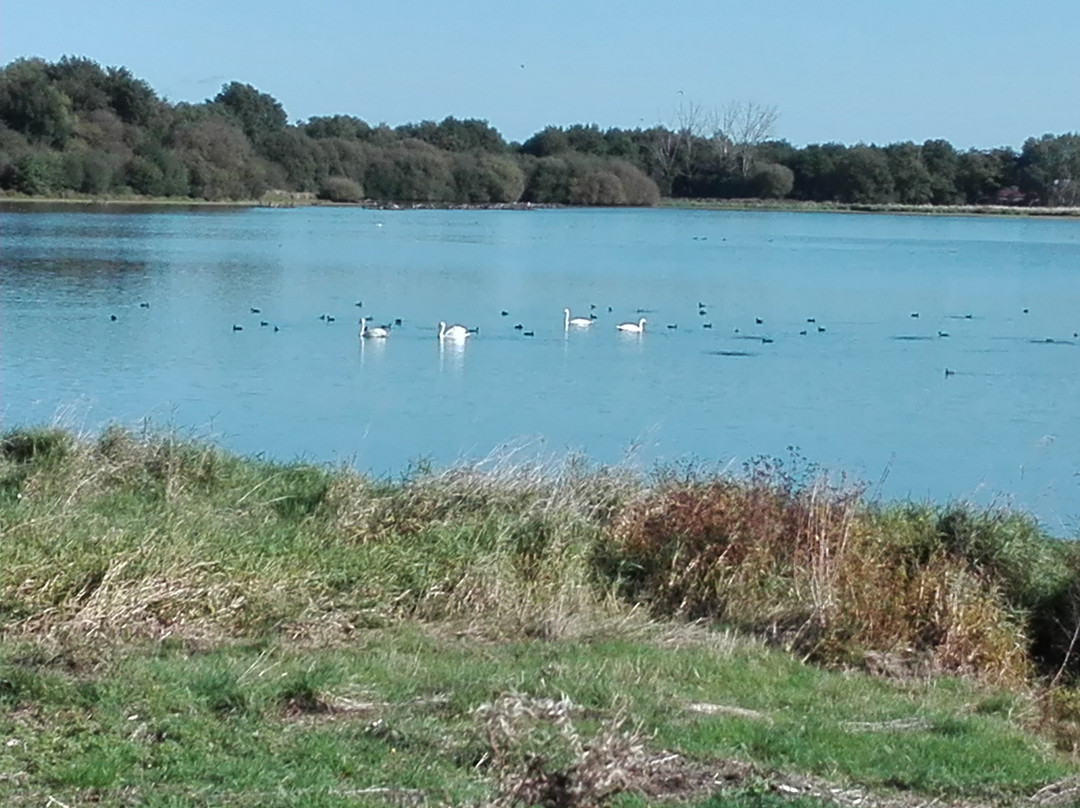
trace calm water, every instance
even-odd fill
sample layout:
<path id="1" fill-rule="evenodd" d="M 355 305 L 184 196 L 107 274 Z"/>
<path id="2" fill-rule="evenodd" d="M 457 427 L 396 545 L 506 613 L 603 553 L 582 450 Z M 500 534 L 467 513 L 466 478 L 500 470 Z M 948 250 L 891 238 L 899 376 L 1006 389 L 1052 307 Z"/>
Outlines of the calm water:
<path id="1" fill-rule="evenodd" d="M 420 457 L 441 465 L 514 447 L 524 455 L 560 456 L 573 449 L 603 463 L 685 461 L 737 466 L 755 454 L 786 456 L 788 445 L 828 469 L 870 482 L 881 497 L 1006 503 L 1033 511 L 1056 535 L 1076 536 L 1080 507 L 1080 311 L 1080 223 L 1070 221 L 650 210 L 482 211 L 371 211 L 352 209 L 219 211 L 3 213 L 0 217 L 0 416 L 3 428 L 54 422 L 95 432 L 104 422 L 150 423 L 272 458 L 346 462 L 380 475 L 400 473 Z M 439 320 L 480 328 L 464 347 L 438 344 Z M 386 342 L 356 338 L 361 313 L 381 323 L 403 320 Z M 562 310 L 585 316 L 598 315 L 590 329 L 564 333 Z M 614 325 L 647 316 L 645 335 L 620 335 Z"/>

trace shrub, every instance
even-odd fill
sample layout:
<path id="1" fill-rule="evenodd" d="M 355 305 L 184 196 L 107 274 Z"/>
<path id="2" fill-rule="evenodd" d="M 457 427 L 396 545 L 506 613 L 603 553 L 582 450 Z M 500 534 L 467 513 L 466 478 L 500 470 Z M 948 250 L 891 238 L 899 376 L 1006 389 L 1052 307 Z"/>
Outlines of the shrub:
<path id="1" fill-rule="evenodd" d="M 320 185 L 317 198 L 334 202 L 345 203 L 354 203 L 363 201 L 364 197 L 363 190 L 359 183 L 346 177 L 333 176 L 325 179 Z"/>

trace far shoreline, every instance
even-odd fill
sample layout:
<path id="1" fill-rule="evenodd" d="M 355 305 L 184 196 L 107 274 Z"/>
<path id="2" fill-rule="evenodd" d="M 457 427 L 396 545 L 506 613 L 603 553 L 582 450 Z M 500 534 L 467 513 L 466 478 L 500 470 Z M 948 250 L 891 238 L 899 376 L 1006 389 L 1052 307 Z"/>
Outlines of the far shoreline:
<path id="1" fill-rule="evenodd" d="M 85 196 L 41 197 L 14 195 L 0 195 L 0 210 L 54 206 L 64 207 L 207 208 L 230 209 L 320 207 L 358 208 L 383 211 L 436 210 L 509 210 L 528 211 L 550 209 L 593 209 L 589 206 L 523 202 L 482 204 L 367 200 L 356 202 L 337 202 L 317 199 L 307 194 L 271 194 L 258 199 L 217 201 L 189 198 L 126 196 Z M 944 216 L 1080 219 L 1080 207 L 1028 207 L 1001 205 L 917 205 L 894 203 L 850 203 L 785 200 L 694 198 L 662 198 L 656 208 L 671 210 L 706 210 L 752 212 L 831 213 Z M 597 208 L 611 209 L 610 205 Z"/>

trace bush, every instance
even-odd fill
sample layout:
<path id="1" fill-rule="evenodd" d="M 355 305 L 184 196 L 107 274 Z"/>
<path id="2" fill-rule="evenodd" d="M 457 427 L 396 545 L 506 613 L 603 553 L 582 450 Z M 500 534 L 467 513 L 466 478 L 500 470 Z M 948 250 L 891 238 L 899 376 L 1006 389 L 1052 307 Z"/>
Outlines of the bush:
<path id="1" fill-rule="evenodd" d="M 359 183 L 346 177 L 332 176 L 322 182 L 317 193 L 317 198 L 334 202 L 345 203 L 355 203 L 363 201 L 364 197 L 363 189 Z"/>

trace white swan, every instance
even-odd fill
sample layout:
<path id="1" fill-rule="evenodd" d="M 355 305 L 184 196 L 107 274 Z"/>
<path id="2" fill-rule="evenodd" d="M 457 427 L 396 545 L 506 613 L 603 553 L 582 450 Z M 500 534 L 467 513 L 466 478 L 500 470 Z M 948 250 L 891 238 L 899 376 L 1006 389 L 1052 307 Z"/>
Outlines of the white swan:
<path id="1" fill-rule="evenodd" d="M 365 338 L 385 338 L 389 336 L 389 329 L 384 327 L 369 328 L 366 326 L 367 318 L 362 318 L 360 322 L 360 337 Z"/>
<path id="2" fill-rule="evenodd" d="M 646 318 L 641 318 L 638 323 L 633 323 L 631 322 L 619 324 L 616 328 L 620 331 L 632 333 L 643 333 L 645 330 Z"/>
<path id="3" fill-rule="evenodd" d="M 466 339 L 471 333 L 466 327 L 459 325 L 453 325 L 448 328 L 445 322 L 441 321 L 439 325 L 439 340 L 448 339 L 461 341 Z"/>
<path id="4" fill-rule="evenodd" d="M 581 327 L 588 327 L 592 325 L 593 320 L 589 318 L 575 317 L 577 318 L 571 318 L 569 308 L 564 308 L 564 330 L 568 330 L 570 326 Z"/>

